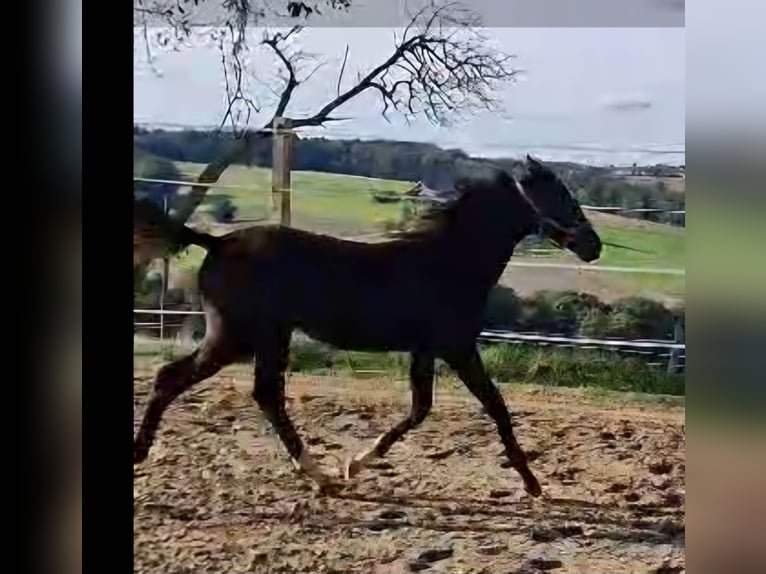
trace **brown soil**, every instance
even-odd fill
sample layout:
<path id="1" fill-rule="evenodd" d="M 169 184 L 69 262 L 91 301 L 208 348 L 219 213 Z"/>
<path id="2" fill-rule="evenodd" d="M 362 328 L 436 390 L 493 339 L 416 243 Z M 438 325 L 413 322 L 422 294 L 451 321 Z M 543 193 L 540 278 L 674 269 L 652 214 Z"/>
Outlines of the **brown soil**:
<path id="1" fill-rule="evenodd" d="M 578 391 L 506 388 L 506 398 L 513 408 L 518 439 L 534 460 L 531 465 L 543 485 L 544 497 L 536 501 L 525 495 L 515 470 L 502 468 L 501 449 L 494 427 L 472 396 L 440 382 L 433 411 L 425 423 L 392 448 L 387 458 L 360 474 L 339 495 L 320 496 L 306 478 L 295 474 L 284 450 L 264 424 L 250 396 L 248 373 L 233 367 L 180 399 L 169 410 L 149 459 L 134 469 L 134 559 L 136 572 L 354 572 L 396 573 L 417 571 L 494 573 L 525 572 L 680 572 L 684 569 L 685 491 L 685 437 L 683 408 L 590 399 Z M 405 384 L 390 381 L 291 378 L 289 409 L 313 454 L 329 467 L 361 449 L 406 413 L 409 399 Z M 139 369 L 135 375 L 136 426 L 151 386 L 152 372 Z"/>
<path id="2" fill-rule="evenodd" d="M 636 294 L 636 288 L 632 281 L 626 281 L 624 285 L 620 285 L 620 278 L 613 273 L 588 271 L 584 270 L 555 268 L 513 267 L 507 266 L 498 283 L 504 286 L 510 287 L 520 296 L 530 297 L 543 290 L 562 291 L 572 290 L 592 294 L 605 302 L 612 302 L 621 298 Z M 559 262 L 573 264 L 572 260 Z M 551 257 L 550 262 L 557 262 Z"/>

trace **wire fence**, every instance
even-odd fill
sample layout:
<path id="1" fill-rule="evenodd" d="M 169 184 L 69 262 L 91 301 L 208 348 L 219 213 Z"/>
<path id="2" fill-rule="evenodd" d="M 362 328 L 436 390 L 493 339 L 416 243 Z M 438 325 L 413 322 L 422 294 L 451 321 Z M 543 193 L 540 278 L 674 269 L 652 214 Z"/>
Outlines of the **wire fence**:
<path id="1" fill-rule="evenodd" d="M 154 178 L 147 178 L 133 175 L 133 180 L 138 182 L 207 188 L 260 191 L 267 191 L 260 186 L 213 183 L 205 183 L 197 182 L 192 179 L 186 180 L 182 180 Z M 641 213 L 656 213 L 685 214 L 685 209 L 655 208 L 636 208 L 617 206 L 609 206 L 581 205 L 582 209 L 591 211 L 608 212 Z M 436 201 L 433 197 L 427 196 L 422 196 L 398 194 L 398 199 L 405 201 L 429 203 Z M 192 178 L 198 176 L 195 174 L 181 174 Z M 313 193 L 321 193 L 321 191 L 313 191 Z"/>
<path id="2" fill-rule="evenodd" d="M 685 269 L 653 267 L 645 266 L 641 267 L 607 266 L 595 264 L 588 265 L 544 262 L 512 261 L 508 262 L 510 267 L 545 268 L 591 272 L 595 271 L 602 272 L 663 275 L 685 276 Z M 235 184 L 209 183 L 198 183 L 192 180 L 181 180 L 154 178 L 146 178 L 138 176 L 133 176 L 134 181 L 138 182 L 236 190 L 256 190 L 266 194 L 266 190 L 262 186 Z M 685 210 L 680 210 L 656 208 L 629 208 L 617 206 L 602 206 L 582 205 L 583 209 L 602 212 L 649 212 L 679 214 L 685 214 Z M 387 231 L 343 236 L 344 239 L 359 241 L 364 241 L 388 238 L 397 236 L 395 231 Z M 258 217 L 247 217 L 231 219 L 228 224 L 251 223 L 258 223 L 267 221 L 271 218 L 267 215 Z M 433 198 L 412 196 L 400 194 L 403 201 L 432 202 Z M 322 190 L 302 190 L 311 195 L 322 194 Z M 539 253 L 553 253 L 555 250 L 539 250 Z M 189 174 L 192 178 L 197 175 Z M 329 198 L 333 194 L 326 194 Z"/>
<path id="3" fill-rule="evenodd" d="M 608 338 L 573 337 L 561 334 L 547 334 L 485 329 L 480 334 L 479 341 L 496 344 L 533 345 L 543 347 L 551 347 L 615 352 L 619 354 L 648 357 L 650 366 L 667 366 L 669 370 L 680 370 L 685 368 L 685 343 L 666 340 Z M 134 328 L 159 331 L 156 337 L 162 345 L 166 340 L 164 333 L 165 329 L 180 329 L 183 323 L 149 322 L 134 322 Z M 134 315 L 175 316 L 204 316 L 204 311 L 192 310 L 134 309 Z M 175 344 L 183 344 L 178 337 L 166 339 Z"/>
<path id="4" fill-rule="evenodd" d="M 481 333 L 481 340 L 491 344 L 533 345 L 611 351 L 622 354 L 651 357 L 653 361 L 666 361 L 683 368 L 685 361 L 685 344 L 677 341 L 638 340 L 574 337 L 561 334 L 537 333 L 524 333 L 509 331 L 486 330 Z M 223 183 L 197 183 L 197 173 L 179 173 L 179 177 L 188 179 L 147 178 L 134 175 L 134 182 L 171 185 L 182 187 L 200 187 L 236 191 L 255 191 L 264 196 L 265 217 L 247 217 L 232 219 L 225 223 L 250 223 L 261 222 L 271 219 L 271 208 L 266 205 L 276 190 L 272 181 L 272 185 L 263 181 L 239 184 Z M 568 270 L 583 272 L 599 272 L 623 274 L 666 275 L 685 278 L 685 269 L 654 266 L 628 266 L 530 261 L 517 259 L 509 262 L 509 267 Z M 135 328 L 145 331 L 159 331 L 159 339 L 164 342 L 166 330 L 181 327 L 165 321 L 165 316 L 177 316 L 204 315 L 202 311 L 170 309 L 135 309 L 134 314 L 160 316 L 160 322 L 142 321 L 134 323 Z M 685 215 L 685 209 L 631 207 L 602 205 L 581 205 L 584 210 L 609 213 L 665 213 L 673 215 Z M 301 185 L 299 189 L 290 189 L 290 193 L 298 197 L 327 199 L 338 195 L 318 187 Z M 434 197 L 410 195 L 399 192 L 371 187 L 368 191 L 372 197 L 375 193 L 396 194 L 396 201 L 434 203 Z M 395 232 L 357 234 L 344 230 L 336 234 L 348 240 L 366 241 L 394 237 Z M 556 250 L 533 249 L 524 255 L 537 259 L 539 254 L 551 253 Z M 205 129 L 179 125 L 178 129 Z"/>
<path id="5" fill-rule="evenodd" d="M 685 349 L 685 344 L 662 340 L 652 339 L 628 339 L 612 337 L 606 338 L 588 338 L 584 337 L 572 338 L 562 334 L 554 333 L 542 335 L 534 332 L 525 332 L 485 329 L 481 334 L 481 338 L 496 338 L 506 340 L 513 340 L 533 342 L 570 343 L 584 345 L 597 345 L 617 347 L 625 347 L 653 349 L 661 348 L 674 349 Z M 188 316 L 203 316 L 207 314 L 203 311 L 189 310 L 134 309 L 133 314 Z M 134 323 L 135 326 L 160 326 L 159 322 L 148 322 L 146 323 Z"/>

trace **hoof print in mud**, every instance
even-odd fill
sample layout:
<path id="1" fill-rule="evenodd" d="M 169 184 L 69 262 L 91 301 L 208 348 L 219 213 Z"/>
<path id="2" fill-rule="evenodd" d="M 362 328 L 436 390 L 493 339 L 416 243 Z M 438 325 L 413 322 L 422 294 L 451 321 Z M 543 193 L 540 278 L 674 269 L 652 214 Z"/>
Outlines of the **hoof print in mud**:
<path id="1" fill-rule="evenodd" d="M 522 572 L 529 572 L 548 571 L 560 568 L 563 566 L 562 561 L 554 558 L 547 558 L 540 557 L 536 558 L 532 558 L 526 561 L 522 567 Z"/>
<path id="2" fill-rule="evenodd" d="M 396 509 L 390 509 L 388 510 L 383 510 L 378 514 L 378 518 L 385 520 L 396 520 L 403 519 L 407 518 L 407 514 L 403 511 Z"/>
<path id="3" fill-rule="evenodd" d="M 578 536 L 582 536 L 584 533 L 583 527 L 575 524 L 567 524 L 554 527 L 539 525 L 532 528 L 531 535 L 532 540 L 539 542 L 551 542 L 563 538 L 568 538 Z"/>
<path id="4" fill-rule="evenodd" d="M 485 544 L 477 547 L 477 553 L 487 556 L 496 556 L 508 550 L 507 544 Z"/>
<path id="5" fill-rule="evenodd" d="M 408 562 L 410 570 L 414 572 L 420 571 L 429 568 L 433 563 L 450 558 L 453 554 L 453 549 L 450 547 L 443 547 L 439 548 L 434 548 L 423 551 L 414 559 Z"/>
<path id="6" fill-rule="evenodd" d="M 512 495 L 512 491 L 504 489 L 494 489 L 489 492 L 489 497 L 495 499 L 508 497 Z"/>
<path id="7" fill-rule="evenodd" d="M 561 537 L 560 533 L 556 530 L 552 528 L 545 526 L 536 526 L 532 528 L 531 537 L 533 541 L 540 542 L 551 542 Z"/>
<path id="8" fill-rule="evenodd" d="M 619 482 L 615 482 L 608 486 L 605 490 L 606 493 L 618 493 L 626 491 L 628 489 L 628 485 L 624 483 Z"/>
<path id="9" fill-rule="evenodd" d="M 425 457 L 431 460 L 443 460 L 449 457 L 456 452 L 456 448 L 449 448 L 443 450 L 431 453 L 425 455 Z"/>
<path id="10" fill-rule="evenodd" d="M 671 507 L 678 507 L 683 506 L 684 502 L 684 497 L 682 494 L 675 492 L 667 492 L 663 497 L 662 502 L 664 506 Z"/>
<path id="11" fill-rule="evenodd" d="M 665 460 L 651 462 L 648 466 L 648 470 L 653 474 L 658 475 L 668 474 L 672 471 L 673 467 L 672 463 Z"/>
<path id="12" fill-rule="evenodd" d="M 639 501 L 641 497 L 639 493 L 635 492 L 627 492 L 623 497 L 623 499 L 627 502 L 634 503 Z"/>

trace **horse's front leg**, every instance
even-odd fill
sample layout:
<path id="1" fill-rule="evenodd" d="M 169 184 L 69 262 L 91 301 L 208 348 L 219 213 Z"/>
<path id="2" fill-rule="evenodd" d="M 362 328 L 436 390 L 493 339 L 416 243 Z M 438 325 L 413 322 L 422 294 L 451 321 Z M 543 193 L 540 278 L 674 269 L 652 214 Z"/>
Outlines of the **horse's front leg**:
<path id="1" fill-rule="evenodd" d="M 538 481 L 529 468 L 526 456 L 517 441 L 513 432 L 510 414 L 503 398 L 499 391 L 488 375 L 482 361 L 477 348 L 473 346 L 464 352 L 451 353 L 444 357 L 448 364 L 455 370 L 459 377 L 466 386 L 479 400 L 487 413 L 494 421 L 511 465 L 522 477 L 525 489 L 531 496 L 538 497 L 543 493 Z"/>

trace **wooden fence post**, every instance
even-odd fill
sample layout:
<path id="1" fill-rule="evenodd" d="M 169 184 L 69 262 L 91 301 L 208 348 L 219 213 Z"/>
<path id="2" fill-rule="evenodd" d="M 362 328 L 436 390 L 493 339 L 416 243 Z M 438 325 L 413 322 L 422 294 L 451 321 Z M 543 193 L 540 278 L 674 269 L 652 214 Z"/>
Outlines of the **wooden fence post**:
<path id="1" fill-rule="evenodd" d="M 272 176 L 272 203 L 273 209 L 279 209 L 281 224 L 287 226 L 291 225 L 291 174 L 293 143 L 293 136 L 290 120 L 285 118 L 275 118 L 273 125 L 274 132 L 273 137 Z"/>

